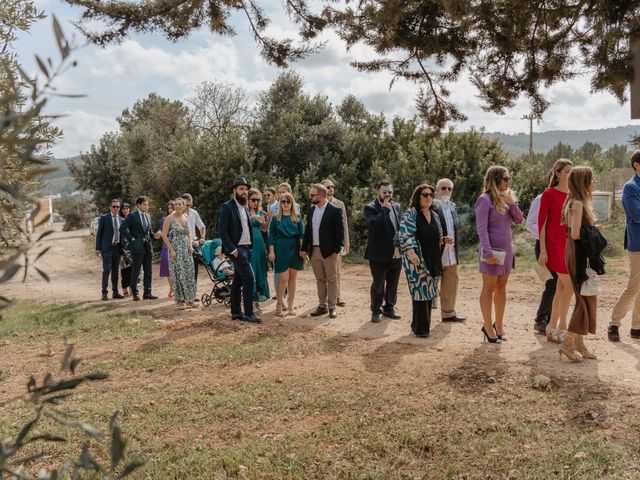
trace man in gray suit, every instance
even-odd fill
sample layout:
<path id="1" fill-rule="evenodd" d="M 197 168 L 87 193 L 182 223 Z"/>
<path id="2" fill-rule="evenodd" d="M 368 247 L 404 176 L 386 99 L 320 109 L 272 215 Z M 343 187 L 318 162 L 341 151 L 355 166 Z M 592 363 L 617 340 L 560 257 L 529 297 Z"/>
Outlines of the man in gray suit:
<path id="1" fill-rule="evenodd" d="M 335 187 L 333 181 L 328 179 L 326 179 L 321 182 L 327 189 L 328 193 L 327 194 L 328 201 L 334 206 L 341 209 L 344 231 L 344 243 L 342 251 L 338 258 L 337 286 L 338 290 L 338 295 L 337 306 L 343 307 L 347 304 L 341 296 L 341 257 L 344 255 L 348 255 L 350 242 L 349 239 L 349 234 L 347 214 L 344 202 L 334 197 Z"/>

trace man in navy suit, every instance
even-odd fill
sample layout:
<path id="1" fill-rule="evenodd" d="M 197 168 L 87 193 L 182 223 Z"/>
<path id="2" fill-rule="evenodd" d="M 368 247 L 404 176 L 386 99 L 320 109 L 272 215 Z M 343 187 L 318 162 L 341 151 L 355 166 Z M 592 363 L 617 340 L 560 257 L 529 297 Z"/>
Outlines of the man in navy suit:
<path id="1" fill-rule="evenodd" d="M 133 291 L 133 301 L 140 301 L 138 289 L 138 280 L 141 268 L 144 270 L 143 282 L 144 288 L 143 298 L 150 300 L 159 298 L 151 294 L 152 270 L 151 221 L 148 213 L 149 203 L 147 196 L 141 196 L 136 199 L 137 211 L 128 215 L 121 226 L 121 232 L 123 236 L 129 240 L 132 260 L 131 284 Z"/>
<path id="2" fill-rule="evenodd" d="M 231 289 L 231 309 L 232 319 L 245 321 L 251 323 L 261 323 L 261 320 L 254 315 L 252 294 L 254 281 L 254 274 L 251 264 L 251 251 L 253 240 L 253 235 L 250 220 L 249 211 L 247 207 L 248 192 L 251 187 L 244 177 L 237 177 L 234 181 L 232 186 L 233 198 L 222 204 L 219 211 L 219 219 L 218 228 L 223 248 L 234 266 L 235 273 L 233 279 Z M 244 309 L 244 316 L 241 309 L 241 298 Z"/>
<path id="3" fill-rule="evenodd" d="M 120 234 L 122 217 L 119 216 L 120 201 L 117 199 L 112 199 L 110 206 L 110 212 L 105 214 L 100 217 L 96 234 L 96 255 L 103 260 L 102 285 L 102 300 L 108 300 L 108 284 L 109 276 L 111 276 L 112 289 L 113 299 L 120 299 L 125 298 L 118 291 L 118 276 L 120 261 Z"/>
<path id="4" fill-rule="evenodd" d="M 344 227 L 341 209 L 332 205 L 328 200 L 327 188 L 321 184 L 315 184 L 311 187 L 310 194 L 312 204 L 310 208 L 300 254 L 307 258 L 311 257 L 313 273 L 316 279 L 319 304 L 317 308 L 309 314 L 312 316 L 319 316 L 328 313 L 330 318 L 337 318 L 336 308 L 338 296 L 338 258 L 344 243 Z"/>
<path id="5" fill-rule="evenodd" d="M 376 199 L 364 207 L 364 214 L 368 229 L 368 241 L 364 257 L 369 261 L 370 269 L 373 279 L 370 291 L 372 316 L 371 321 L 377 324 L 381 319 L 381 315 L 393 319 L 400 319 L 394 309 L 397 299 L 397 290 L 402 266 L 398 240 L 399 225 L 402 214 L 401 206 L 393 200 L 393 185 L 387 181 L 383 181 L 378 184 L 378 194 Z"/>

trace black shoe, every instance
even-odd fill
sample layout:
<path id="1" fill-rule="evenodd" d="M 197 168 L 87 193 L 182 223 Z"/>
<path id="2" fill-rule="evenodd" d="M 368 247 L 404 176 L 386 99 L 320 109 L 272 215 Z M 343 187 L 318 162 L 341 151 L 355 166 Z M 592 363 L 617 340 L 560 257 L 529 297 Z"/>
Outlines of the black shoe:
<path id="1" fill-rule="evenodd" d="M 329 309 L 329 318 L 333 319 L 337 318 L 337 312 L 335 308 L 331 309 Z"/>
<path id="2" fill-rule="evenodd" d="M 631 329 L 630 332 L 630 337 L 633 339 L 640 339 L 640 329 Z"/>
<path id="3" fill-rule="evenodd" d="M 464 317 L 460 317 L 456 315 L 456 316 L 444 318 L 443 317 L 442 322 L 465 322 L 466 320 L 466 318 Z"/>
<path id="4" fill-rule="evenodd" d="M 108 294 L 102 294 L 102 298 L 100 298 L 104 301 L 107 301 L 108 299 Z"/>
<path id="5" fill-rule="evenodd" d="M 337 302 L 336 305 L 340 307 L 344 307 L 346 306 L 346 302 L 345 302 L 341 300 Z"/>
<path id="6" fill-rule="evenodd" d="M 135 301 L 140 301 L 140 297 L 136 294 L 134 294 L 133 299 Z"/>
<path id="7" fill-rule="evenodd" d="M 619 327 L 614 325 L 610 325 L 608 328 L 608 337 L 609 341 L 615 342 L 619 342 L 620 340 L 619 331 Z"/>
<path id="8" fill-rule="evenodd" d="M 500 343 L 500 339 L 496 337 L 495 338 L 489 337 L 489 336 L 484 326 L 481 328 L 481 332 L 484 334 L 484 338 L 490 343 Z"/>
<path id="9" fill-rule="evenodd" d="M 549 322 L 545 319 L 536 319 L 534 325 L 534 329 L 535 333 L 543 335 L 546 335 L 546 328 Z"/>
<path id="10" fill-rule="evenodd" d="M 325 307 L 318 306 L 316 309 L 311 312 L 310 311 L 310 316 L 319 316 L 324 315 L 328 313 L 328 309 Z"/>
<path id="11" fill-rule="evenodd" d="M 502 341 L 506 341 L 507 340 L 506 336 L 503 335 L 505 334 L 499 335 L 497 332 L 496 326 L 494 322 L 493 326 L 494 330 L 496 333 L 497 338 Z"/>
<path id="12" fill-rule="evenodd" d="M 150 294 L 143 296 L 143 299 L 148 300 L 153 300 L 158 299 L 158 297 Z"/>
<path id="13" fill-rule="evenodd" d="M 113 294 L 113 299 L 121 299 L 125 298 L 124 296 L 117 292 Z"/>
<path id="14" fill-rule="evenodd" d="M 243 315 L 241 314 L 232 314 L 231 318 L 233 319 L 231 320 L 243 320 Z"/>
<path id="15" fill-rule="evenodd" d="M 192 301 L 195 303 L 201 302 L 200 301 L 200 299 L 198 298 L 196 298 Z"/>
<path id="16" fill-rule="evenodd" d="M 389 311 L 383 311 L 382 314 L 383 316 L 394 320 L 401 319 L 401 316 L 396 313 L 395 311 L 391 310 Z"/>
<path id="17" fill-rule="evenodd" d="M 414 335 L 419 338 L 426 338 L 430 337 L 430 334 L 428 333 L 418 333 Z"/>
<path id="18" fill-rule="evenodd" d="M 381 320 L 381 314 L 379 313 L 372 313 L 371 318 L 371 322 L 375 323 L 379 323 Z"/>
<path id="19" fill-rule="evenodd" d="M 241 320 L 249 323 L 260 324 L 262 323 L 261 319 L 257 318 L 255 315 L 252 315 L 248 316 L 243 316 Z"/>

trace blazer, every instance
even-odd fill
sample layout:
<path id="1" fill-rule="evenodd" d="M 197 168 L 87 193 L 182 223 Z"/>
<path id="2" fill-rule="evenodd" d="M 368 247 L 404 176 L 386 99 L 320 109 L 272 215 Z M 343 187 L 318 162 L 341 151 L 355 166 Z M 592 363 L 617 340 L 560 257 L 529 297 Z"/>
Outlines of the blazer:
<path id="1" fill-rule="evenodd" d="M 114 233 L 112 217 L 111 213 L 106 213 L 100 217 L 96 234 L 96 251 L 107 252 L 114 248 L 119 248 L 112 245 Z M 120 237 L 122 237 L 122 224 L 124 219 L 118 215 L 116 217 L 117 221 L 120 226 Z"/>
<path id="2" fill-rule="evenodd" d="M 627 219 L 626 223 L 624 243 L 624 248 L 630 251 L 640 251 L 640 178 L 635 172 L 633 176 L 624 186 L 622 196 L 622 204 L 626 214 Z"/>
<path id="3" fill-rule="evenodd" d="M 366 248 L 364 258 L 371 261 L 384 262 L 392 262 L 395 248 L 394 241 L 396 234 L 396 230 L 392 222 L 392 218 L 390 210 L 383 207 L 377 197 L 375 200 L 364 207 L 364 214 L 368 229 L 368 239 Z M 400 204 L 392 201 L 391 206 L 395 214 L 397 221 L 397 230 L 399 233 L 400 221 L 403 215 Z"/>
<path id="4" fill-rule="evenodd" d="M 343 244 L 346 248 L 350 246 L 350 239 L 349 234 L 348 221 L 346 209 L 344 202 L 334 197 L 333 200 L 332 205 L 336 207 L 341 209 L 342 213 L 343 226 L 344 230 L 344 240 Z"/>
<path id="5" fill-rule="evenodd" d="M 222 244 L 223 250 L 226 254 L 230 254 L 238 248 L 238 244 L 242 235 L 242 225 L 237 206 L 236 200 L 232 198 L 220 206 L 219 212 L 218 229 Z M 248 209 L 245 205 L 243 209 L 247 219 L 251 241 L 251 246 L 253 243 L 253 233 Z"/>
<path id="6" fill-rule="evenodd" d="M 456 204 L 450 201 L 449 202 L 453 219 L 454 229 L 453 235 L 455 239 L 454 247 L 456 262 L 459 262 L 459 238 L 458 234 L 459 228 L 459 221 L 456 209 Z M 443 233 L 443 236 L 449 236 L 450 234 L 447 229 L 446 218 L 443 210 L 442 209 L 442 204 L 435 199 L 435 203 L 437 208 L 434 210 L 439 218 Z M 441 248 L 441 253 L 443 253 L 445 245 L 443 244 Z"/>
<path id="7" fill-rule="evenodd" d="M 323 258 L 327 258 L 333 254 L 341 251 L 344 241 L 344 228 L 341 209 L 334 206 L 328 202 L 322 217 L 319 230 L 320 250 Z M 313 245 L 313 216 L 316 206 L 311 206 L 309 210 L 301 251 L 311 254 Z"/>
<path id="8" fill-rule="evenodd" d="M 604 267 L 606 263 L 602 254 L 607 245 L 607 241 L 598 228 L 593 225 L 582 225 L 580 231 L 580 241 L 584 250 L 585 254 L 588 258 L 590 267 L 599 275 L 605 274 L 605 270 Z"/>
<path id="9" fill-rule="evenodd" d="M 151 247 L 151 226 L 150 221 L 145 230 L 143 227 L 141 217 L 141 213 L 138 209 L 137 211 L 130 213 L 121 225 L 121 233 L 129 242 L 129 248 L 133 254 L 133 252 L 140 252 L 146 247 Z"/>

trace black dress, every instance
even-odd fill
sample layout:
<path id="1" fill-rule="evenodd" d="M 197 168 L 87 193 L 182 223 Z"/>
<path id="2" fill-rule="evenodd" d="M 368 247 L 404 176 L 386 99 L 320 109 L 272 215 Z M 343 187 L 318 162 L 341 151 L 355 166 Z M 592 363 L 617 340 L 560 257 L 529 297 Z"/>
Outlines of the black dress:
<path id="1" fill-rule="evenodd" d="M 416 221 L 416 238 L 420 247 L 421 253 L 428 270 L 433 277 L 437 277 L 442 275 L 442 265 L 440 244 L 441 236 L 440 228 L 434 211 L 431 212 L 431 220 L 429 223 L 423 213 L 418 210 Z M 419 301 L 413 300 L 412 330 L 416 335 L 423 336 L 428 336 L 430 331 L 432 300 L 424 301 Z"/>

